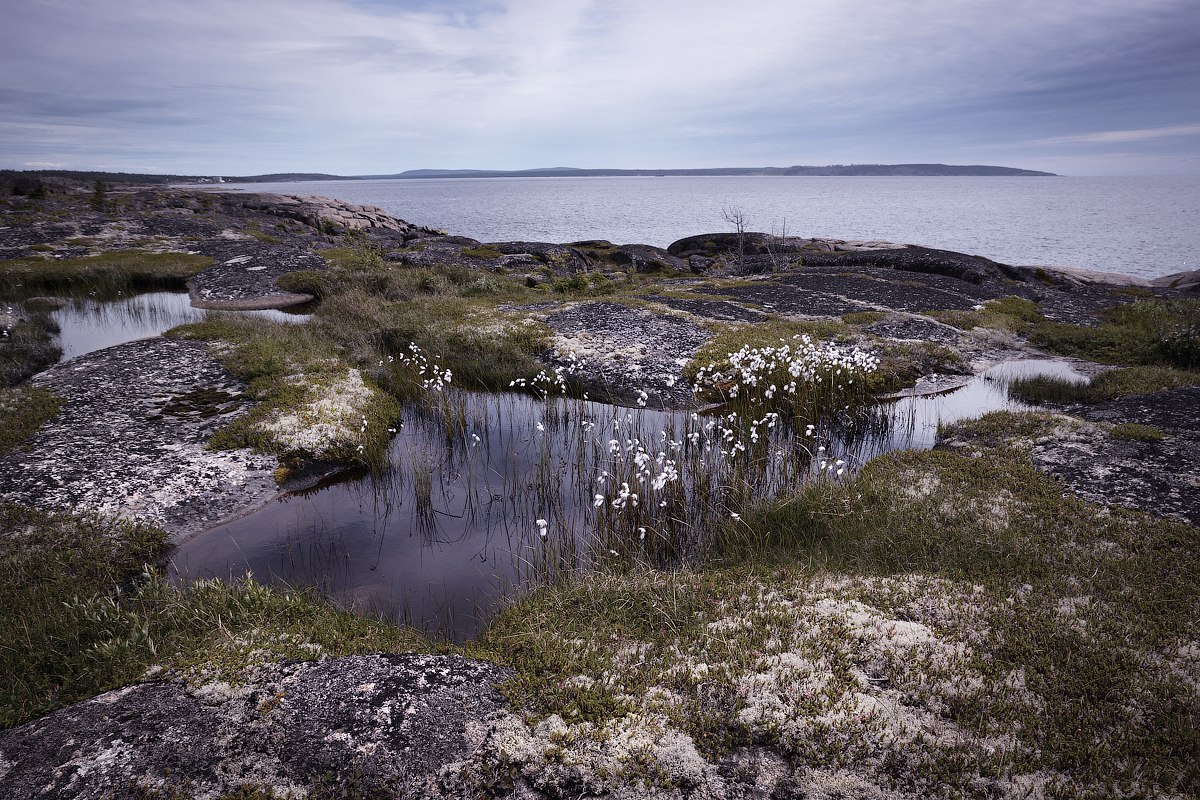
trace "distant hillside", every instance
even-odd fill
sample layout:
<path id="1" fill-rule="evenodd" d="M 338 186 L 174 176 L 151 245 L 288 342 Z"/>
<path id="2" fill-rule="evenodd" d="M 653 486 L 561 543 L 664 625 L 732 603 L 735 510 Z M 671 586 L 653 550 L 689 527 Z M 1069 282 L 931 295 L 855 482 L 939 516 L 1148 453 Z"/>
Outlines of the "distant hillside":
<path id="1" fill-rule="evenodd" d="M 1053 176 L 1054 173 L 986 165 L 906 164 L 887 165 L 872 164 L 850 165 L 685 169 L 586 169 L 566 167 L 533 168 L 524 170 L 420 169 L 391 174 L 347 176 L 319 173 L 278 173 L 244 176 L 206 176 L 58 170 L 0 170 L 0 193 L 27 194 L 43 182 L 59 187 L 90 185 L 97 181 L 113 184 L 146 185 L 161 185 L 177 183 L 260 183 L 347 180 L 464 178 L 654 176 Z"/>
<path id="2" fill-rule="evenodd" d="M 911 164 L 884 165 L 877 164 L 853 165 L 686 169 L 584 169 L 563 167 L 505 171 L 499 170 L 442 170 L 430 169 L 412 170 L 390 175 L 374 175 L 361 177 L 399 179 L 518 177 L 583 177 L 606 176 L 1055 176 L 1051 173 L 1007 167 L 980 165 Z"/>
<path id="3" fill-rule="evenodd" d="M 363 176 L 343 176 L 320 173 L 273 173 L 250 176 L 226 176 L 222 178 L 223 182 L 277 182 L 343 180 L 354 180 L 363 179 Z"/>
<path id="4" fill-rule="evenodd" d="M 692 169 L 594 169 L 563 167 L 533 168 L 521 170 L 431 169 L 416 169 L 398 173 L 345 176 L 315 173 L 280 173 L 251 176 L 225 176 L 224 182 L 265 182 L 341 180 L 480 178 L 544 177 L 671 176 L 1026 176 L 1054 176 L 1054 173 L 986 165 L 906 164 L 887 165 L 874 164 L 820 166 L 696 168 Z"/>
<path id="5" fill-rule="evenodd" d="M 186 182 L 204 182 L 216 180 L 208 176 L 192 176 L 91 171 L 51 170 L 0 170 L 0 180 L 11 181 L 52 178 L 75 182 L 90 183 L 97 181 L 112 184 L 121 184 L 156 185 Z"/>

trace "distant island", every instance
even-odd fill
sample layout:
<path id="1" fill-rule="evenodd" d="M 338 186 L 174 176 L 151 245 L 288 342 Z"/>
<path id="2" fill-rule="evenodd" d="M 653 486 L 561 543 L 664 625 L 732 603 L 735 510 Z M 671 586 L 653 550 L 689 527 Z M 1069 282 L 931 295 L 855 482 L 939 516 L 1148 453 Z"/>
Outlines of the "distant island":
<path id="1" fill-rule="evenodd" d="M 904 164 L 854 164 L 848 165 L 769 167 L 729 167 L 686 169 L 590 169 L 566 167 L 535 168 L 520 170 L 419 169 L 390 174 L 364 175 L 343 175 L 297 172 L 234 176 L 148 174 L 59 170 L 0 170 L 0 183 L 16 187 L 37 179 L 130 184 L 214 183 L 260 183 L 310 181 L 407 179 L 549 177 L 625 177 L 712 176 L 918 176 L 951 177 L 964 176 L 1041 177 L 1056 176 L 1055 173 L 986 165 Z"/>
<path id="2" fill-rule="evenodd" d="M 391 175 L 359 176 L 365 179 L 402 179 L 520 177 L 685 176 L 1056 176 L 1052 173 L 1006 167 L 979 165 L 906 164 L 855 164 L 847 165 L 772 167 L 735 167 L 684 169 L 585 169 L 565 167 L 556 167 L 521 170 L 441 170 L 429 169 L 411 170 Z"/>

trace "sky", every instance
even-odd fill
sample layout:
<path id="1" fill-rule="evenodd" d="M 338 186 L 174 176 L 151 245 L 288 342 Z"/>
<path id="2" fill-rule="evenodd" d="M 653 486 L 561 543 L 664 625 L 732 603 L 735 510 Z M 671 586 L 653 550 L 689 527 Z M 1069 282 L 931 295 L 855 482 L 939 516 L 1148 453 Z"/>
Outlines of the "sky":
<path id="1" fill-rule="evenodd" d="M 319 172 L 347 175 L 385 174 L 420 168 L 524 169 L 537 167 L 673 168 L 935 162 L 1011 166 L 1074 175 L 1200 175 L 1200 1 L 1183 0 L 463 0 L 0 0 L 0 166 L 207 175 Z"/>

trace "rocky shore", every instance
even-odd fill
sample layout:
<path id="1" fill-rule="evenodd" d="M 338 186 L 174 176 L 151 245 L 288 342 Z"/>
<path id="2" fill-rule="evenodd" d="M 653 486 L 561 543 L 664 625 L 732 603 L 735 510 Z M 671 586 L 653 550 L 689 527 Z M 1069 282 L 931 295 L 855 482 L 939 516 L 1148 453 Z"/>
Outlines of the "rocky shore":
<path id="1" fill-rule="evenodd" d="M 734 326 L 820 322 L 837 335 L 922 351 L 911 380 L 938 386 L 952 357 L 966 374 L 1011 359 L 1046 356 L 1010 321 L 1025 312 L 1047 325 L 1100 326 L 1116 309 L 1145 299 L 1176 300 L 1200 298 L 1200 272 L 1147 281 L 1118 275 L 1000 264 L 981 257 L 895 243 L 712 233 L 680 240 L 664 250 L 638 244 L 483 242 L 414 226 L 374 208 L 320 198 L 148 189 L 115 196 L 116 210 L 57 215 L 11 206 L 0 226 L 0 260 L 77 259 L 127 250 L 199 254 L 213 263 L 185 282 L 195 307 L 218 309 L 275 308 L 320 300 L 337 258 L 358 259 L 370 270 L 435 268 L 477 283 L 547 290 L 534 302 L 501 304 L 486 323 L 505 335 L 530 328 L 545 332 L 538 360 L 548 368 L 565 367 L 593 398 L 674 409 L 695 406 L 686 368 L 707 341 Z M 499 691 L 512 671 L 461 656 L 373 656 L 262 664 L 239 684 L 149 680 L 59 710 L 0 734 L 0 795 L 35 798 L 235 797 L 241 786 L 270 787 L 256 797 L 456 797 L 910 797 L 921 792 L 882 789 L 887 765 L 824 772 L 803 769 L 781 745 L 737 749 L 724 760 L 706 760 L 664 706 L 590 743 L 575 722 L 527 722 Z M 158 337 L 113 347 L 55 365 L 30 381 L 64 399 L 61 411 L 29 438 L 0 457 L 0 500 L 51 510 L 87 510 L 153 522 L 179 538 L 205 529 L 276 497 L 281 457 L 247 447 L 212 450 L 212 435 L 250 413 L 256 403 L 220 359 L 229 343 Z M 1063 422 L 1043 425 L 1034 436 L 950 433 L 939 447 L 981 457 L 998 447 L 1018 449 L 1073 497 L 1200 525 L 1200 386 L 1052 407 Z M 922 659 L 969 660 L 966 646 L 943 643 L 932 632 L 943 618 L 888 599 L 898 584 L 880 592 L 878 609 L 844 602 L 834 615 L 841 625 L 860 625 L 854 659 L 889 663 L 920 651 Z M 962 687 L 903 697 L 864 666 L 860 686 L 848 695 L 859 708 L 893 706 L 895 726 L 881 734 L 873 759 L 915 736 L 959 736 L 963 747 L 1017 752 L 1000 736 L 990 745 L 953 730 L 942 705 Z M 340 345 L 323 357 L 342 370 L 341 357 L 372 387 L 386 379 L 354 346 Z M 1049 778 L 1033 776 L 1024 783 L 980 785 L 981 796 L 1040 796 Z M 792 620 L 793 606 L 763 591 L 764 618 Z M 29 312 L 16 301 L 0 317 L 7 335 Z M 1119 438 L 1112 429 L 1134 423 L 1154 429 L 1155 437 Z M 745 684 L 781 686 L 782 665 Z M 649 280 L 641 293 L 606 296 L 603 291 Z M 737 621 L 715 617 L 709 636 Z M 913 642 L 899 656 L 893 644 L 906 635 Z M 650 772 L 632 769 L 641 753 Z M 1090 373 L 1109 367 L 1083 362 Z"/>

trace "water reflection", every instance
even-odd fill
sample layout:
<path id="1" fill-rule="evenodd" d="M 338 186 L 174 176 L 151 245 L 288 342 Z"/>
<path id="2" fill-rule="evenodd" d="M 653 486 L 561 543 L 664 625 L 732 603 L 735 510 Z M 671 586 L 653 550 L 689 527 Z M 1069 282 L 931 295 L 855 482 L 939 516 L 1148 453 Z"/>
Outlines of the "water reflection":
<path id="1" fill-rule="evenodd" d="M 791 491 L 808 479 L 836 479 L 839 458 L 848 470 L 889 449 L 932 447 L 939 425 L 993 410 L 1029 408 L 1008 398 L 1004 389 L 1011 378 L 1038 373 L 1083 379 L 1061 361 L 1027 361 L 1001 365 L 944 394 L 900 399 L 855 425 L 820 431 L 812 439 L 781 424 L 771 429 L 747 452 L 735 453 L 718 418 L 617 407 L 575 400 L 541 401 L 527 396 L 447 393 L 438 408 L 410 409 L 391 447 L 390 470 L 274 502 L 256 513 L 194 537 L 179 548 L 175 560 L 178 580 L 253 575 L 271 583 L 316 587 L 335 600 L 461 640 L 474 634 L 500 598 L 557 572 L 585 569 L 604 558 L 637 558 L 661 565 L 693 549 L 701 532 L 747 504 Z M 638 496 L 616 507 L 623 491 Z"/>
<path id="2" fill-rule="evenodd" d="M 239 311 L 233 312 L 204 310 L 192 307 L 188 292 L 152 292 L 106 302 L 78 298 L 66 300 L 66 305 L 50 312 L 50 316 L 61 328 L 60 345 L 63 350 L 63 360 L 128 342 L 156 336 L 175 326 L 203 321 L 211 315 L 234 314 L 259 317 L 275 321 L 300 323 L 309 319 L 307 315 L 291 313 L 281 310 Z"/>

